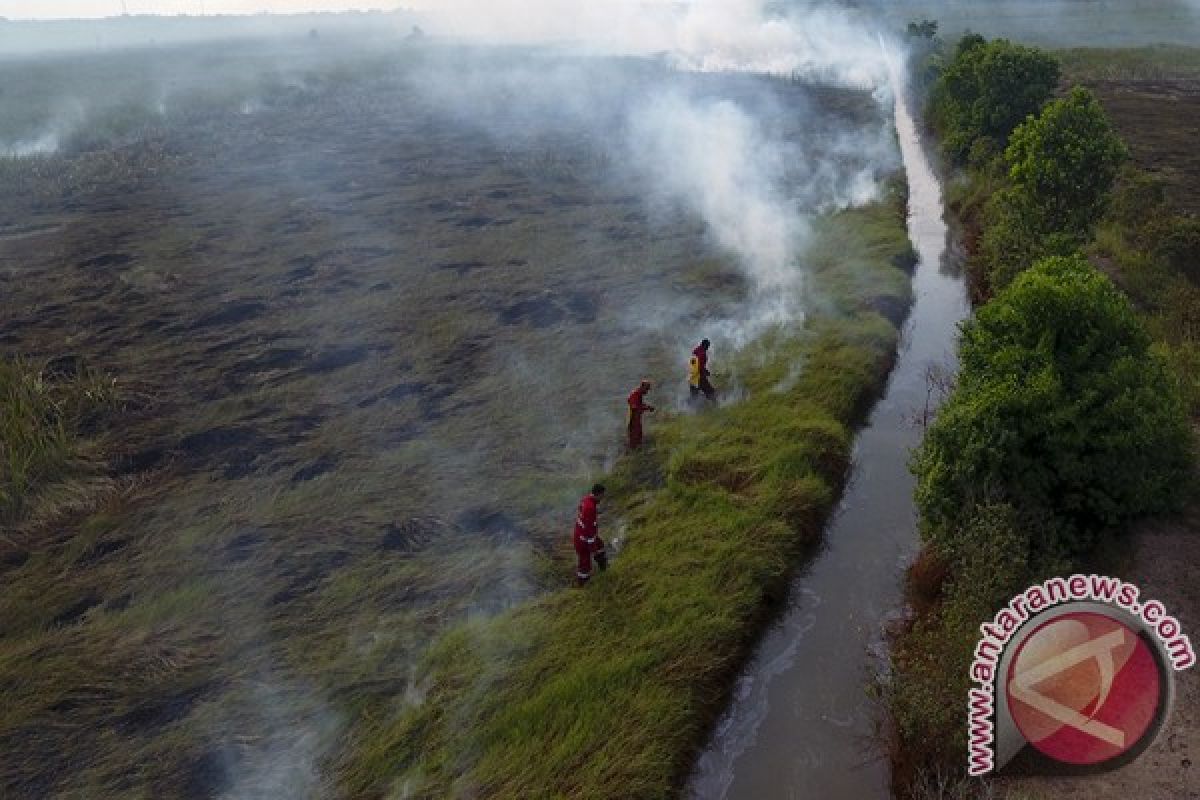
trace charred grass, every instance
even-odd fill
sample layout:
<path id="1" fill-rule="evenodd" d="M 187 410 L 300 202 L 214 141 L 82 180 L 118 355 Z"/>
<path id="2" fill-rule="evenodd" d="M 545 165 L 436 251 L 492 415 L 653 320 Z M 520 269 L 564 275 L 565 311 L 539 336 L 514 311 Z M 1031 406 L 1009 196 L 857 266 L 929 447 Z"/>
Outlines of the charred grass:
<path id="1" fill-rule="evenodd" d="M 1106 112 L 1129 149 L 1135 166 L 1163 181 L 1170 200 L 1177 210 L 1195 215 L 1200 214 L 1200 155 L 1193 143 L 1200 130 L 1200 48 L 1176 46 L 1117 49 L 1085 48 L 1056 52 L 1062 60 L 1064 79 L 1087 86 L 1097 94 Z"/>

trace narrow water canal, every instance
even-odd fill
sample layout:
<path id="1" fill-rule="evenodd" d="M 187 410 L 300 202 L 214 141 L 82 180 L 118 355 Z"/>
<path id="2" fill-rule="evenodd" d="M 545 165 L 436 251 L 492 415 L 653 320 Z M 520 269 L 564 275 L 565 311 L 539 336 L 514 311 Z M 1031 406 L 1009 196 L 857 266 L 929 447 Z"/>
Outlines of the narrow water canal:
<path id="1" fill-rule="evenodd" d="M 736 688 L 733 702 L 697 764 L 687 793 L 696 800 L 798 798 L 818 800 L 866 800 L 889 797 L 888 764 L 875 733 L 879 710 L 867 694 L 867 685 L 884 656 L 883 626 L 902 605 L 903 569 L 916 552 L 917 539 L 908 456 L 922 434 L 913 417 L 925 407 L 929 365 L 953 368 L 957 325 L 970 313 L 964 284 L 949 253 L 940 186 L 928 159 L 895 74 L 895 121 L 910 190 L 908 230 L 920 259 L 914 275 L 915 304 L 903 332 L 898 360 L 887 388 L 856 441 L 851 478 L 838 509 L 826 530 L 822 549 L 792 585 L 789 609 L 764 638 Z"/>

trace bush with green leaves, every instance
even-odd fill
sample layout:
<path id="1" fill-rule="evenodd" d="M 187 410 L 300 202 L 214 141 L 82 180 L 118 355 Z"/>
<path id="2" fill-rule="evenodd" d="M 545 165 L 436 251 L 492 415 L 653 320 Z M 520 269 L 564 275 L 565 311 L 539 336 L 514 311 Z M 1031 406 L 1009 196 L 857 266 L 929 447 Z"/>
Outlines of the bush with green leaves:
<path id="1" fill-rule="evenodd" d="M 982 139 L 992 143 L 990 149 L 997 152 L 1003 149 L 1009 135 L 1028 115 L 1036 113 L 1051 95 L 1059 79 L 1059 63 L 1047 53 L 1002 39 L 988 41 L 979 35 L 970 34 L 962 38 L 935 85 L 931 98 L 931 111 L 948 153 L 961 164 Z"/>
<path id="2" fill-rule="evenodd" d="M 909 77 L 910 87 L 922 96 L 926 95 L 941 74 L 946 56 L 942 39 L 937 36 L 938 24 L 936 20 L 923 19 L 919 22 L 915 21 L 908 23 L 906 34 L 906 44 L 909 51 Z"/>
<path id="3" fill-rule="evenodd" d="M 1191 458 L 1190 433 L 1178 386 L 1125 296 L 1081 256 L 1045 258 L 1026 271 L 963 326 L 960 381 L 915 454 L 913 463 L 924 538 L 943 556 L 952 557 L 965 546 L 960 532 L 975 507 L 986 502 L 1009 502 L 1040 529 L 1033 546 L 1044 555 L 1038 560 L 1083 552 L 1100 530 L 1122 524 L 1131 518 L 1172 508 L 1182 496 Z"/>
<path id="4" fill-rule="evenodd" d="M 1127 152 L 1095 96 L 1085 88 L 1076 87 L 1066 96 L 1047 105 L 1038 116 L 1030 118 L 1013 131 L 1005 156 L 1013 189 L 1040 221 L 1043 229 L 1077 235 L 1088 234 L 1105 209 L 1109 193 Z"/>
<path id="5" fill-rule="evenodd" d="M 1056 231 L 1045 226 L 1043 217 L 1032 206 L 1027 196 L 1012 187 L 1006 187 L 995 192 L 985 204 L 983 214 L 983 231 L 980 237 L 977 256 L 983 266 L 983 278 L 989 290 L 996 291 L 1006 287 L 1027 266 L 1042 258 L 1055 255 L 1070 255 L 1076 252 L 1084 242 L 1083 237 L 1069 232 Z"/>
<path id="6" fill-rule="evenodd" d="M 909 39 L 917 39 L 934 40 L 936 37 L 939 26 L 937 20 L 923 19 L 919 22 L 913 21 L 908 23 L 906 30 L 906 34 Z"/>
<path id="7" fill-rule="evenodd" d="M 1008 285 L 1023 268 L 1043 257 L 1071 254 L 1085 244 L 1109 202 L 1111 191 L 1127 152 L 1092 93 L 1078 87 L 1065 97 L 1047 105 L 1037 117 L 1031 117 L 1014 131 L 1004 157 L 1009 184 L 993 194 L 984 208 L 977 257 L 983 269 L 977 271 L 992 292 Z M 1151 187 L 1125 187 L 1141 198 L 1153 195 Z M 1122 205 L 1129 205 L 1133 198 L 1122 197 Z"/>

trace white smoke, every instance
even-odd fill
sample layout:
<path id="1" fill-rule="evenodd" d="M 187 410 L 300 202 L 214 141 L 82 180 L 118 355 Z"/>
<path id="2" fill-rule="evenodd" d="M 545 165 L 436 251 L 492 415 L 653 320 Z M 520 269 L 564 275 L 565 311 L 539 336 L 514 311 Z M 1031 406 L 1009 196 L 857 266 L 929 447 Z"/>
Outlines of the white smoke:
<path id="1" fill-rule="evenodd" d="M 765 0 L 693 0 L 686 2 L 643 0 L 599 0 L 587 3 L 563 0 L 429 0 L 414 7 L 422 12 L 433 33 L 490 43 L 531 44 L 562 43 L 597 54 L 618 55 L 665 54 L 678 68 L 702 71 L 738 70 L 771 73 L 795 73 L 856 86 L 879 86 L 886 77 L 873 40 L 850 12 L 835 6 L 815 5 L 793 15 L 768 13 Z"/>
<path id="2" fill-rule="evenodd" d="M 746 110 L 727 100 L 701 101 L 668 91 L 631 111 L 628 144 L 632 164 L 647 177 L 649 186 L 664 199 L 685 205 L 704 219 L 714 243 L 735 256 L 750 280 L 756 317 L 752 326 L 738 326 L 745 337 L 754 337 L 762 326 L 799 317 L 801 272 L 796 263 L 797 247 L 808 231 L 807 221 L 789 201 L 778 179 L 788 172 L 785 156 L 787 148 L 780 140 L 770 138 Z"/>
<path id="3" fill-rule="evenodd" d="M 33 133 L 7 143 L 0 142 L 0 156 L 21 157 L 52 154 L 58 151 L 64 141 L 83 126 L 86 116 L 84 105 L 79 100 L 60 98 L 56 103 L 48 119 Z"/>
<path id="4" fill-rule="evenodd" d="M 803 94 L 791 94 L 784 109 L 770 91 L 742 83 L 733 97 L 701 91 L 704 86 L 681 75 L 679 70 L 787 73 L 810 81 L 874 89 L 886 95 L 887 69 L 875 35 L 844 11 L 822 7 L 792 17 L 768 16 L 761 0 L 701 1 L 685 4 L 602 2 L 579 6 L 555 0 L 504 0 L 487 3 L 458 1 L 429 14 L 434 29 L 490 44 L 571 42 L 570 56 L 554 49 L 524 50 L 504 56 L 457 50 L 451 58 L 433 56 L 413 75 L 414 84 L 431 100 L 507 147 L 536 144 L 543 131 L 566 132 L 579 144 L 602 153 L 620 179 L 654 203 L 684 209 L 703 221 L 712 242 L 742 268 L 752 295 L 733 319 L 709 319 L 704 326 L 728 346 L 739 347 L 772 325 L 802 321 L 803 252 L 811 215 L 869 202 L 877 196 L 881 173 L 898 165 L 895 143 L 885 123 L 868 131 L 806 117 Z M 631 314 L 631 322 L 663 331 L 672 327 L 686 308 L 678 304 L 653 315 Z M 653 56 L 674 66 L 675 71 L 646 61 L 640 70 L 612 59 L 578 57 L 580 52 Z M 806 152 L 786 118 L 802 118 L 812 150 Z"/>
<path id="5" fill-rule="evenodd" d="M 281 798 L 305 799 L 324 795 L 319 765 L 322 759 L 329 751 L 341 726 L 340 716 L 329 709 L 312 689 L 302 686 L 284 686 L 269 679 L 254 688 L 250 702 L 252 710 L 261 717 L 260 724 L 263 735 L 255 738 L 236 765 L 229 765 L 226 770 L 235 777 L 230 787 L 221 794 L 221 800 L 277 800 Z"/>
<path id="6" fill-rule="evenodd" d="M 60 131 L 50 128 L 33 137 L 14 142 L 0 149 L 7 155 L 13 157 L 24 157 L 34 155 L 42 155 L 54 153 L 58 149 L 60 142 Z"/>

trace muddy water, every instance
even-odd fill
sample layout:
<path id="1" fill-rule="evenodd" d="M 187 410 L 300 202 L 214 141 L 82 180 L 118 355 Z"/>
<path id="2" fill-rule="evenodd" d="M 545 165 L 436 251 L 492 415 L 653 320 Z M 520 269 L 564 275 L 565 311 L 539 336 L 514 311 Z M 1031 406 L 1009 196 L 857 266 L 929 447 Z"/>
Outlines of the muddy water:
<path id="1" fill-rule="evenodd" d="M 920 257 L 914 279 L 915 305 L 903 332 L 898 362 L 884 396 L 857 438 L 852 476 L 838 510 L 827 529 L 823 549 L 793 582 L 790 608 L 766 636 L 736 688 L 734 700 L 697 765 L 688 794 L 697 800 L 720 798 L 854 800 L 889 797 L 888 766 L 876 734 L 879 709 L 866 690 L 884 655 L 883 626 L 902 604 L 902 569 L 915 553 L 917 542 L 908 455 L 920 436 L 918 417 L 927 404 L 926 374 L 931 364 L 953 367 L 957 325 L 969 313 L 965 289 L 949 258 L 940 189 L 905 103 L 897 101 L 895 119 L 910 188 L 909 233 Z"/>

